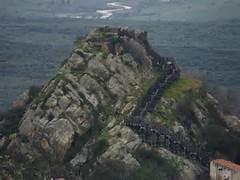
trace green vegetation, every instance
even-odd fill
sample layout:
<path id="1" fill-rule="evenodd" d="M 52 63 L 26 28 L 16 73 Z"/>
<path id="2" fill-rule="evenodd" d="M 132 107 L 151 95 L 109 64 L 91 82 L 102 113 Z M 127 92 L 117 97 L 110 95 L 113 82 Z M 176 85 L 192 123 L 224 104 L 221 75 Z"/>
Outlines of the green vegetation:
<path id="1" fill-rule="evenodd" d="M 140 162 L 141 166 L 141 167 L 134 172 L 132 176 L 133 176 L 132 180 L 150 180 L 148 179 L 155 180 L 164 180 L 173 179 L 177 177 L 178 177 L 179 168 L 178 164 L 179 165 L 175 159 L 173 160 L 168 161 L 168 160 L 161 158 L 157 151 L 151 150 L 139 149 L 136 153 L 136 157 L 139 162 Z"/>
<path id="2" fill-rule="evenodd" d="M 147 80 L 142 81 L 140 85 L 140 88 L 138 89 L 136 89 L 134 96 L 135 97 L 131 100 L 133 104 L 139 100 L 140 97 L 141 99 L 143 95 L 144 96 L 147 92 L 154 84 L 156 82 L 160 75 L 158 74 L 154 74 L 152 78 Z"/>
<path id="3" fill-rule="evenodd" d="M 102 59 L 106 59 L 107 58 L 109 53 L 105 48 L 101 48 L 100 50 Z"/>
<path id="4" fill-rule="evenodd" d="M 106 138 L 99 138 L 101 139 L 97 140 L 97 142 L 92 145 L 91 146 L 90 150 L 91 149 L 94 156 L 96 157 L 100 155 L 104 152 L 106 151 L 106 150 L 109 146 L 108 142 Z"/>
<path id="5" fill-rule="evenodd" d="M 39 92 L 36 96 L 35 98 L 34 96 L 34 102 L 37 104 L 43 102 L 44 102 L 47 97 L 45 93 L 43 92 Z"/>
<path id="6" fill-rule="evenodd" d="M 103 38 L 107 38 L 115 36 L 114 35 L 114 33 L 110 32 L 102 31 L 98 31 L 96 35 L 98 39 L 99 38 L 102 39 Z"/>
<path id="7" fill-rule="evenodd" d="M 92 47 L 88 45 L 85 45 L 84 47 L 83 45 L 81 49 L 85 52 L 88 53 L 95 53 L 93 52 L 97 53 L 98 49 L 97 51 L 97 48 Z"/>
<path id="8" fill-rule="evenodd" d="M 17 135 L 17 133 L 14 133 L 10 134 L 9 138 L 12 139 L 10 140 L 16 139 Z"/>
<path id="9" fill-rule="evenodd" d="M 77 76 L 79 80 L 84 74 L 84 71 L 82 71 L 78 69 L 79 70 L 71 70 L 71 74 L 75 76 L 76 78 Z"/>
<path id="10" fill-rule="evenodd" d="M 145 81 L 141 83 L 141 88 L 140 86 L 142 93 L 142 95 L 146 93 L 148 90 L 148 89 L 152 87 L 157 80 L 158 80 L 159 76 L 158 74 L 154 74 L 154 75 L 151 79 L 147 80 L 145 80 Z"/>
<path id="11" fill-rule="evenodd" d="M 160 123 L 169 126 L 167 127 L 172 127 L 173 123 L 177 120 L 176 116 L 176 112 L 174 108 L 169 104 L 164 105 L 162 106 L 159 104 L 158 104 L 154 111 L 151 115 L 152 118 L 153 116 L 152 120 L 156 120 L 156 117 L 160 122 Z"/>
<path id="12" fill-rule="evenodd" d="M 91 180 L 120 180 L 129 179 L 129 180 L 132 178 L 129 178 L 130 173 L 125 163 L 121 161 L 115 160 L 106 160 L 101 166 L 97 166 L 92 174 L 88 179 Z"/>
<path id="13" fill-rule="evenodd" d="M 65 74 L 64 72 L 59 72 L 51 79 L 57 80 L 55 81 L 59 81 L 63 79 Z"/>
<path id="14" fill-rule="evenodd" d="M 187 93 L 193 91 L 198 91 L 202 86 L 202 81 L 194 79 L 185 78 L 181 78 L 172 84 L 170 88 L 166 90 L 163 97 L 168 98 L 177 98 L 181 97 Z"/>
<path id="15" fill-rule="evenodd" d="M 21 107 L 23 108 L 18 108 L 10 109 L 10 110 L 6 112 L 0 113 L 0 134 L 4 135 L 8 135 L 12 134 L 12 135 L 17 132 L 17 129 L 19 122 L 23 115 L 25 111 L 25 108 Z"/>
<path id="16" fill-rule="evenodd" d="M 108 129 L 107 128 L 103 128 L 100 133 L 100 137 L 99 135 L 100 139 L 107 139 L 108 135 Z"/>
<path id="17" fill-rule="evenodd" d="M 42 87 L 40 86 L 31 86 L 29 89 L 29 96 L 30 98 L 28 103 L 31 102 L 32 102 L 32 101 L 40 92 Z"/>
<path id="18" fill-rule="evenodd" d="M 22 106 L 9 109 L 9 110 L 4 112 L 0 112 L 0 134 L 5 135 L 10 135 L 10 138 L 14 138 L 16 135 L 17 129 L 20 121 L 25 111 L 25 107 L 23 104 Z M 31 102 L 34 99 L 36 99 L 36 101 L 41 101 L 42 97 L 43 99 L 43 94 L 40 92 L 41 88 L 40 86 L 31 86 L 29 89 L 29 98 L 28 102 L 26 102 L 27 104 Z"/>
<path id="19" fill-rule="evenodd" d="M 177 169 L 178 172 L 182 171 L 184 166 L 184 159 L 182 157 L 178 156 L 173 156 L 172 158 L 171 156 L 169 160 L 168 158 L 169 163 L 176 169 Z"/>
<path id="20" fill-rule="evenodd" d="M 93 168 L 94 162 L 96 162 L 96 158 L 103 153 L 104 153 L 109 146 L 108 142 L 106 137 L 100 136 L 99 138 L 95 137 L 97 138 L 93 143 L 88 146 L 88 150 L 89 148 L 91 151 L 91 156 L 84 165 L 81 169 L 81 172 L 84 177 L 88 177 L 89 175 L 89 170 Z M 95 170 L 98 171 L 100 170 Z"/>
<path id="21" fill-rule="evenodd" d="M 84 134 L 86 135 L 81 135 L 80 137 L 80 135 L 76 133 L 74 136 L 74 137 L 71 147 L 68 151 L 66 155 L 65 156 L 64 162 L 65 160 L 65 162 L 69 162 L 72 158 L 73 159 L 76 154 L 80 152 L 85 143 L 87 142 L 89 137 L 91 136 L 90 133 L 91 132 Z"/>
<path id="22" fill-rule="evenodd" d="M 100 46 L 97 46 L 93 44 L 87 43 L 82 43 L 77 41 L 76 40 L 75 45 L 83 51 L 87 53 L 91 53 L 96 54 L 101 53 L 101 57 L 104 59 L 106 59 L 109 53 L 107 49 Z"/>
<path id="23" fill-rule="evenodd" d="M 74 43 L 74 45 L 78 48 L 79 48 L 83 51 L 87 53 L 97 52 L 97 49 L 89 43 L 83 42 L 81 42 L 81 38 L 77 38 Z"/>
<path id="24" fill-rule="evenodd" d="M 115 110 L 113 106 L 111 105 L 113 104 L 109 104 L 109 105 L 102 107 L 105 109 L 103 109 L 105 117 L 106 119 L 109 115 L 110 116 L 115 114 Z"/>
<path id="25" fill-rule="evenodd" d="M 190 117 L 191 113 L 191 105 L 190 107 L 191 102 L 195 99 L 201 99 L 204 103 L 204 97 L 202 94 L 202 83 L 200 80 L 185 78 L 181 78 L 175 82 L 164 92 L 163 97 L 167 101 L 160 101 L 151 115 L 153 120 L 158 119 L 161 123 L 166 125 L 170 127 L 172 127 L 173 123 L 186 116 Z M 181 109 L 184 113 L 179 116 L 179 113 L 175 107 L 176 103 Z"/>
<path id="26" fill-rule="evenodd" d="M 205 141 L 206 139 L 208 143 L 208 147 L 212 152 L 216 152 L 216 148 L 218 151 L 219 152 L 225 154 L 230 159 L 236 159 L 236 155 L 238 155 L 240 150 L 240 146 L 239 133 L 235 133 L 231 131 L 226 129 L 226 126 L 224 126 L 220 125 L 215 122 L 211 122 L 213 123 L 208 124 L 205 130 L 204 129 L 205 137 Z"/>

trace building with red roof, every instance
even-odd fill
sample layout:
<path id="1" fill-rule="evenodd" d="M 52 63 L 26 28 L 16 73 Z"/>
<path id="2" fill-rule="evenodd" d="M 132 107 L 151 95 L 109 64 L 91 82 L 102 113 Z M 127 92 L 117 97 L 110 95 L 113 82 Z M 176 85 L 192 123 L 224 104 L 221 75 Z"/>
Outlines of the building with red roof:
<path id="1" fill-rule="evenodd" d="M 240 180 L 240 165 L 234 163 L 223 159 L 217 159 L 212 161 L 211 160 L 210 167 L 210 174 L 211 180 Z"/>

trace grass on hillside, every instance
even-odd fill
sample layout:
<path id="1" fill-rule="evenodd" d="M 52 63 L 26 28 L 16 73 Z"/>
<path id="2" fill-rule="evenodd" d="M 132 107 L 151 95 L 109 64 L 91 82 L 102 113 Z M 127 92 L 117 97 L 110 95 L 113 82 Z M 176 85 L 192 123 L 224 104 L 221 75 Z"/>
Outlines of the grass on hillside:
<path id="1" fill-rule="evenodd" d="M 149 180 L 147 179 L 156 180 L 160 180 L 174 179 L 179 176 L 178 175 L 180 169 L 181 171 L 182 165 L 182 160 L 181 162 L 173 158 L 170 160 L 164 159 L 159 155 L 157 151 L 151 150 L 150 151 L 143 149 L 139 148 L 141 149 L 138 149 L 135 155 L 135 157 L 140 163 L 141 165 L 142 166 L 133 172 L 132 177 L 133 180 Z"/>
<path id="2" fill-rule="evenodd" d="M 163 97 L 168 98 L 176 98 L 180 97 L 185 94 L 192 91 L 193 92 L 200 89 L 202 86 L 202 81 L 196 79 L 186 78 L 180 78 L 180 79 L 174 82 L 165 92 L 163 96 Z"/>
<path id="3" fill-rule="evenodd" d="M 154 111 L 152 114 L 152 119 L 156 119 L 153 117 L 155 117 L 162 123 L 166 125 L 171 127 L 173 124 L 177 119 L 176 114 L 176 110 L 173 105 L 171 101 L 169 101 L 169 99 L 173 99 L 178 100 L 178 99 L 187 95 L 190 93 L 191 94 L 199 94 L 198 91 L 202 86 L 202 82 L 199 80 L 188 78 L 180 78 L 180 79 L 176 81 L 167 89 L 165 91 L 163 95 L 163 97 L 168 101 L 163 101 L 166 103 L 164 103 L 161 101 L 159 102 Z"/>

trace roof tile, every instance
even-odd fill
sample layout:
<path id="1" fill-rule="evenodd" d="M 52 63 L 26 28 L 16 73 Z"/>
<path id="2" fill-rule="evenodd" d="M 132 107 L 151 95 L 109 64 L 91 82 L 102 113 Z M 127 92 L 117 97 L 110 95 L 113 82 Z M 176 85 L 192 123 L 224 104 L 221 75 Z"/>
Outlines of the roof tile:
<path id="1" fill-rule="evenodd" d="M 217 159 L 212 161 L 214 162 L 214 163 L 222 166 L 235 171 L 240 171 L 240 165 L 233 163 L 233 162 L 222 159 Z"/>

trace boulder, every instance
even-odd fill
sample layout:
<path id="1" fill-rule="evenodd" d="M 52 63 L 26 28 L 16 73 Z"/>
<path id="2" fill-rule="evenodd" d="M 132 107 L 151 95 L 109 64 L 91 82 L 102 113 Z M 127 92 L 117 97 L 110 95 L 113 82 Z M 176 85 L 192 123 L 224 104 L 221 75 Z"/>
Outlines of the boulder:
<path id="1" fill-rule="evenodd" d="M 237 116 L 231 115 L 226 115 L 225 117 L 224 115 L 224 120 L 229 128 L 233 131 L 239 133 L 240 133 L 240 120 Z"/>
<path id="2" fill-rule="evenodd" d="M 199 164 L 195 162 L 190 161 L 181 157 L 179 157 L 172 153 L 166 149 L 162 148 L 158 148 L 157 151 L 160 155 L 162 157 L 168 160 L 172 159 L 173 158 L 182 158 L 180 175 L 179 179 L 182 180 L 198 180 L 198 177 L 203 174 L 204 174 L 204 170 L 202 166 Z M 150 148 L 148 147 L 147 147 L 148 149 Z"/>
<path id="3" fill-rule="evenodd" d="M 73 140 L 74 133 L 74 129 L 70 122 L 66 119 L 62 118 L 60 119 L 56 119 L 52 120 L 48 126 L 47 133 L 48 131 L 47 137 L 49 140 L 50 145 L 52 146 L 56 154 L 59 159 L 63 158 L 66 152 L 70 147 Z"/>
<path id="4" fill-rule="evenodd" d="M 110 73 L 103 63 L 103 61 L 99 55 L 96 56 L 88 62 L 88 72 L 94 75 L 103 80 L 105 80 L 109 78 L 110 74 Z"/>
<path id="5" fill-rule="evenodd" d="M 74 167 L 78 167 L 76 166 L 82 165 L 87 162 L 88 158 L 88 150 L 87 148 L 83 148 L 81 152 L 74 157 L 70 162 L 70 164 Z"/>
<path id="6" fill-rule="evenodd" d="M 68 67 L 73 70 L 79 70 L 84 69 L 84 67 L 85 63 L 83 58 L 79 55 L 77 53 L 73 53 L 69 59 L 68 60 L 65 66 L 68 68 Z"/>
<path id="7" fill-rule="evenodd" d="M 114 127 L 109 131 L 109 138 L 108 140 L 109 144 L 109 148 L 100 156 L 99 161 L 102 162 L 107 159 L 114 160 L 118 160 L 122 161 L 127 165 L 133 169 L 140 166 L 139 162 L 134 158 L 132 154 L 142 143 L 139 137 L 130 129 L 126 127 L 122 127 L 118 125 Z"/>

